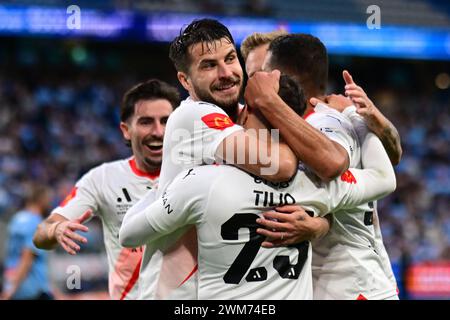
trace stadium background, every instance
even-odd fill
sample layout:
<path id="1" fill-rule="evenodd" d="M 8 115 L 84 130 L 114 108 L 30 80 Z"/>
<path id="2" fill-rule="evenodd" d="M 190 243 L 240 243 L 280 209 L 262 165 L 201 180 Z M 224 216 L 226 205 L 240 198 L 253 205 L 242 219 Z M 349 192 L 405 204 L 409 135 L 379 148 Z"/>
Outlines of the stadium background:
<path id="1" fill-rule="evenodd" d="M 330 75 L 329 92 L 343 92 L 342 69 L 347 68 L 376 104 L 398 128 L 402 139 L 403 158 L 396 170 L 398 186 L 396 192 L 379 202 L 379 212 L 384 239 L 400 289 L 400 297 L 405 299 L 450 298 L 450 118 L 450 3 L 446 1 L 394 0 L 390 1 L 346 0 L 306 1 L 224 0 L 116 1 L 111 0 L 55 1 L 0 1 L 0 265 L 3 260 L 6 238 L 6 227 L 10 218 L 23 204 L 22 196 L 29 181 L 44 182 L 53 189 L 53 205 L 58 204 L 69 192 L 75 181 L 89 169 L 102 162 L 127 157 L 131 151 L 124 145 L 118 126 L 118 108 L 122 94 L 135 83 L 155 76 L 179 87 L 174 68 L 168 58 L 168 41 L 193 19 L 208 16 L 217 17 L 230 28 L 238 43 L 251 32 L 283 28 L 291 32 L 310 32 L 320 37 L 327 45 L 330 55 Z M 71 299 L 90 298 L 106 298 L 107 282 L 107 266 L 99 220 L 90 221 L 89 243 L 76 258 L 58 250 L 51 254 L 51 277 L 59 298 Z M 66 286 L 68 265 L 79 265 L 82 271 L 82 290 L 68 290 Z M 70 30 L 67 26 L 67 7 L 73 3 L 81 9 L 81 29 Z M 371 14 L 365 11 L 375 3 L 380 9 L 381 29 L 370 29 L 366 23 Z"/>

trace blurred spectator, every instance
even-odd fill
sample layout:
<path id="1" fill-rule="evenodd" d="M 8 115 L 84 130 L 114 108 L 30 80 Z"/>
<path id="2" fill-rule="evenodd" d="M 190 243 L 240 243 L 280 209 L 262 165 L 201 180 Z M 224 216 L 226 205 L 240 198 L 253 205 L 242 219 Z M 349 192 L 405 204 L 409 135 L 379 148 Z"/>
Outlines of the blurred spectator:
<path id="1" fill-rule="evenodd" d="M 37 249 L 33 244 L 32 239 L 37 226 L 48 212 L 50 205 L 50 194 L 49 190 L 46 186 L 34 184 L 30 184 L 28 190 L 26 190 L 26 204 L 24 209 L 16 213 L 9 225 L 8 230 L 8 236 L 7 255 L 5 260 L 4 273 L 5 283 L 2 298 L 7 300 L 12 299 L 48 300 L 52 298 L 49 280 L 47 254 L 45 251 Z"/>
<path id="2" fill-rule="evenodd" d="M 263 17 L 264 16 L 268 17 L 269 16 L 273 15 L 273 9 L 271 4 L 266 0 L 247 0 L 243 3 L 242 8 L 242 13 L 244 13 L 248 15 L 259 16 Z"/>

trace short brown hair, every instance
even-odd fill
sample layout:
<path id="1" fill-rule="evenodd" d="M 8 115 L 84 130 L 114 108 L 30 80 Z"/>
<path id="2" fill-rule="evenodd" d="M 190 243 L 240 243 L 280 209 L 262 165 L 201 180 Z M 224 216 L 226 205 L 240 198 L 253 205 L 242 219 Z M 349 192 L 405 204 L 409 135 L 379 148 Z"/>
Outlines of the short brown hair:
<path id="1" fill-rule="evenodd" d="M 25 192 L 24 199 L 25 197 L 25 204 L 28 205 L 36 204 L 40 202 L 43 197 L 51 195 L 50 194 L 50 190 L 46 185 L 36 182 L 29 182 L 27 186 Z"/>
<path id="2" fill-rule="evenodd" d="M 325 94 L 328 80 L 328 57 L 325 45 L 316 37 L 309 34 L 302 34 L 291 34 L 279 37 L 271 42 L 268 51 L 271 52 L 271 58 L 268 65 L 273 69 L 278 69 L 283 73 L 293 76 L 299 83 L 305 92 L 307 98 L 318 94 L 320 95 Z"/>
<path id="3" fill-rule="evenodd" d="M 284 30 L 276 30 L 276 31 L 265 33 L 261 33 L 257 32 L 253 33 L 246 38 L 244 40 L 241 44 L 240 48 L 241 54 L 245 62 L 250 52 L 261 45 L 268 44 L 278 37 L 288 33 Z"/>
<path id="4" fill-rule="evenodd" d="M 147 100 L 164 99 L 169 101 L 174 109 L 179 105 L 181 101 L 179 92 L 176 88 L 160 80 L 156 79 L 150 79 L 150 80 L 140 83 L 135 86 L 129 90 L 124 94 L 121 106 L 120 113 L 120 118 L 122 122 L 127 121 L 134 113 L 135 108 L 135 104 L 140 100 Z"/>

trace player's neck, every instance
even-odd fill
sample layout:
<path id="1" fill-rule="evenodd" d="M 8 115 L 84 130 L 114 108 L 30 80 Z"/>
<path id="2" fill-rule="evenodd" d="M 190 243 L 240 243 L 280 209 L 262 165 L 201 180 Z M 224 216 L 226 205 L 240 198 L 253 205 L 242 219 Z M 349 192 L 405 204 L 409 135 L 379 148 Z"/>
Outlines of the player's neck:
<path id="1" fill-rule="evenodd" d="M 160 166 L 153 166 L 148 164 L 144 161 L 135 157 L 134 160 L 137 171 L 143 174 L 148 174 L 152 175 L 160 172 Z"/>
<path id="2" fill-rule="evenodd" d="M 228 115 L 234 123 L 236 123 L 238 119 L 240 112 L 239 104 L 235 104 L 237 105 L 233 108 L 228 109 L 230 110 L 224 110 L 226 111 Z"/>

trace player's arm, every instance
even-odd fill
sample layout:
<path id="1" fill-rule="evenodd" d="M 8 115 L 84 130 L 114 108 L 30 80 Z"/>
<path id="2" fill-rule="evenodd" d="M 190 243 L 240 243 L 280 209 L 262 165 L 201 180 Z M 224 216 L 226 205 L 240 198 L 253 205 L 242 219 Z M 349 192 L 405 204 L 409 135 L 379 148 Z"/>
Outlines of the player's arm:
<path id="1" fill-rule="evenodd" d="M 323 134 L 309 124 L 285 104 L 274 89 L 274 84 L 277 80 L 277 70 L 271 73 L 259 72 L 255 73 L 249 80 L 245 92 L 245 99 L 250 107 L 259 109 L 274 128 L 279 128 L 281 135 L 300 161 L 301 161 L 320 177 L 323 181 L 328 181 L 342 174 L 349 167 L 349 157 L 347 152 L 342 146 L 328 138 Z"/>
<path id="2" fill-rule="evenodd" d="M 238 131 L 225 138 L 220 144 L 216 152 L 216 158 L 229 164 L 233 164 L 245 171 L 273 182 L 287 181 L 294 175 L 298 167 L 298 162 L 297 158 L 287 144 L 280 139 L 280 137 L 273 136 L 274 131 L 268 130 L 261 117 L 254 113 L 248 113 L 247 123 L 251 122 L 251 130 L 246 130 Z"/>
<path id="3" fill-rule="evenodd" d="M 16 270 L 14 277 L 11 281 L 11 286 L 10 290 L 4 293 L 3 299 L 8 300 L 12 298 L 27 276 L 30 270 L 32 265 L 35 258 L 34 252 L 28 248 L 24 248 L 22 252 L 19 263 Z"/>
<path id="4" fill-rule="evenodd" d="M 39 224 L 33 238 L 33 242 L 37 248 L 48 250 L 54 249 L 58 243 L 67 253 L 74 255 L 82 248 L 75 242 L 86 244 L 88 239 L 76 233 L 76 231 L 88 232 L 88 227 L 82 224 L 92 216 L 92 212 L 88 210 L 78 218 L 71 220 L 57 213 L 52 213 L 49 217 Z"/>
<path id="5" fill-rule="evenodd" d="M 380 111 L 368 97 L 364 90 L 354 82 L 352 77 L 348 71 L 344 70 L 343 75 L 345 82 L 346 82 L 345 91 L 346 96 L 350 97 L 357 107 L 357 113 L 364 117 L 365 120 L 369 129 L 377 135 L 381 141 L 389 157 L 392 164 L 396 165 L 400 162 L 402 154 L 402 150 L 400 136 L 396 128 Z"/>
<path id="6" fill-rule="evenodd" d="M 379 199 L 393 192 L 396 188 L 396 180 L 395 173 L 389 158 L 381 142 L 377 136 L 371 132 L 368 132 L 365 122 L 355 111 L 355 107 L 348 107 L 345 112 L 351 119 L 359 138 L 362 142 L 361 151 L 361 160 L 363 169 L 350 169 L 330 185 L 331 190 L 335 187 L 335 193 L 338 197 L 340 202 L 339 207 L 344 208 L 350 208 L 374 200 Z M 343 194 L 343 197 L 339 196 Z"/>
<path id="7" fill-rule="evenodd" d="M 134 248 L 152 242 L 165 235 L 173 232 L 185 226 L 194 224 L 201 219 L 204 208 L 204 198 L 207 193 L 208 180 L 203 180 L 195 175 L 195 171 L 188 174 L 189 171 L 182 171 L 168 187 L 161 197 L 155 200 L 148 206 L 139 205 L 138 214 L 129 215 L 126 221 L 124 219 L 119 232 L 119 239 L 120 243 L 123 247 Z"/>

